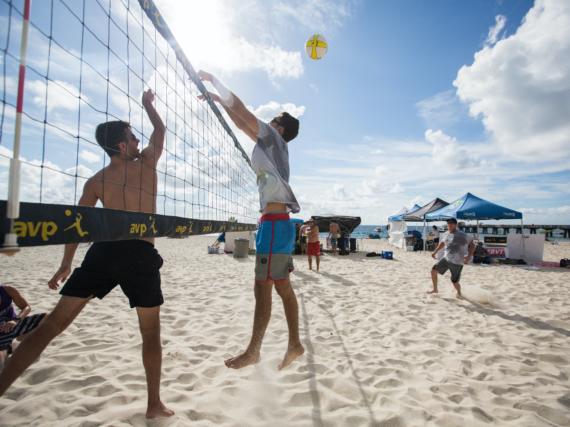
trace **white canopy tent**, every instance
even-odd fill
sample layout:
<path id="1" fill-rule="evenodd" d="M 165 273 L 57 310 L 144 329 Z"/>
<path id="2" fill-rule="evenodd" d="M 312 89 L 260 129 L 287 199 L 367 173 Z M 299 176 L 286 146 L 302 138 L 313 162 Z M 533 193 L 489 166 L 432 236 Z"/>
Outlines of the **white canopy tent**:
<path id="1" fill-rule="evenodd" d="M 407 227 L 406 222 L 404 218 L 405 215 L 418 209 L 421 207 L 417 204 L 410 208 L 403 207 L 399 212 L 393 215 L 388 218 L 389 234 L 389 243 L 392 245 L 405 250 L 406 242 L 405 237 L 407 234 Z"/>

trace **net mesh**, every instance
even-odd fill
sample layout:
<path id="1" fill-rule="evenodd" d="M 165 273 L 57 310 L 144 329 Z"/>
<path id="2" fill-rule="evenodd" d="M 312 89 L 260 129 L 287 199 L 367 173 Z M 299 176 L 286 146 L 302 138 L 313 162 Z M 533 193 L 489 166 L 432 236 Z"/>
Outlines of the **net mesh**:
<path id="1" fill-rule="evenodd" d="M 44 0 L 33 4 L 30 20 L 21 147 L 22 174 L 21 185 L 21 201 L 77 205 L 85 181 L 95 172 L 109 164 L 109 159 L 95 139 L 95 128 L 100 123 L 112 120 L 126 120 L 141 141 L 141 151 L 146 145 L 153 129 L 141 103 L 142 92 L 149 87 L 155 92 L 155 106 L 166 126 L 164 152 L 157 166 L 158 184 L 156 213 L 188 218 L 255 223 L 258 205 L 255 177 L 246 155 L 222 118 L 210 105 L 197 99 L 200 91 L 169 42 L 161 35 L 136 0 Z M 20 44 L 23 16 L 23 1 L 0 0 L 0 58 L 2 70 L 0 93 L 0 199 L 6 199 L 9 164 L 12 153 Z"/>

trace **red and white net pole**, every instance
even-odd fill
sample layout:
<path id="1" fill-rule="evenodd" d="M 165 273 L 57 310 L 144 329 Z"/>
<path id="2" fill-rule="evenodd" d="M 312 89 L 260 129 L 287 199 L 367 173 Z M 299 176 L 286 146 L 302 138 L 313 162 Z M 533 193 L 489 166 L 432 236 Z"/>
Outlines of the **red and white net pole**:
<path id="1" fill-rule="evenodd" d="M 19 217 L 20 199 L 20 156 L 21 134 L 24 96 L 26 57 L 28 43 L 29 23 L 31 4 L 31 0 L 24 0 L 24 9 L 20 51 L 20 57 L 18 81 L 17 104 L 12 158 L 10 164 L 9 186 L 6 217 L 10 219 L 11 225 L 10 231 L 5 237 L 3 248 L 13 250 L 17 248 L 17 237 L 14 231 L 14 222 Z"/>

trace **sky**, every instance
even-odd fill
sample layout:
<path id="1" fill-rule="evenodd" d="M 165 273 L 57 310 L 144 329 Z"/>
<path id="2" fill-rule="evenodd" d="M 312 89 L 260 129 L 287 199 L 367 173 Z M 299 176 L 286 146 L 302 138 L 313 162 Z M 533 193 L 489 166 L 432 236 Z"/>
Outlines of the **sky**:
<path id="1" fill-rule="evenodd" d="M 427 203 L 437 196 L 450 202 L 469 192 L 524 213 L 525 223 L 570 224 L 570 2 L 563 0 L 482 0 L 475 2 L 404 0 L 400 1 L 330 0 L 155 0 L 194 68 L 210 70 L 244 101 L 259 118 L 268 121 L 284 109 L 301 119 L 300 135 L 289 144 L 291 185 L 301 205 L 300 217 L 328 214 L 359 215 L 363 224 L 384 224 L 388 216 L 409 205 Z M 330 45 L 326 57 L 313 62 L 304 51 L 305 41 L 314 33 L 323 34 Z M 79 153 L 88 166 L 94 168 L 101 155 L 89 147 Z M 236 129 L 236 136 L 250 154 L 254 143 Z M 62 38 L 70 38 L 75 29 L 61 25 Z M 71 166 L 54 154 L 54 161 L 62 170 Z M 26 153 L 30 159 L 39 157 L 37 153 Z M 41 84 L 34 90 L 41 96 Z"/>
<path id="2" fill-rule="evenodd" d="M 283 109 L 294 111 L 301 120 L 300 136 L 289 144 L 292 187 L 300 202 L 303 217 L 329 213 L 361 216 L 365 224 L 378 224 L 404 206 L 427 203 L 436 196 L 451 202 L 467 192 L 524 212 L 527 222 L 570 224 L 570 2 L 563 0 L 529 1 L 517 0 L 461 2 L 447 0 L 363 1 L 338 0 L 189 2 L 187 14 L 178 7 L 179 2 L 160 0 L 159 5 L 195 67 L 208 69 L 213 72 L 264 120 Z M 303 50 L 305 40 L 313 33 L 322 33 L 330 44 L 326 58 L 312 62 Z M 249 152 L 253 146 L 243 134 L 240 139 Z M 212 32 L 215 38 L 205 41 L 199 34 Z M 204 16 L 197 13 L 205 3 Z"/>

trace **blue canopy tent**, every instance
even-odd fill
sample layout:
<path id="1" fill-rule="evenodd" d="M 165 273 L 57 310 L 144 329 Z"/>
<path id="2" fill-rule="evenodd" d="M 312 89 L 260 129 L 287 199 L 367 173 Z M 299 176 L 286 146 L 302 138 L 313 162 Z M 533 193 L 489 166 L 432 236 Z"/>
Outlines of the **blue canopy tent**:
<path id="1" fill-rule="evenodd" d="M 432 212 L 425 215 L 426 221 L 444 221 L 450 218 L 466 220 L 477 220 L 477 236 L 478 234 L 480 220 L 516 219 L 521 219 L 521 233 L 523 226 L 523 218 L 522 213 L 493 203 L 480 198 L 470 193 L 467 193 L 448 205 L 438 210 Z M 524 252 L 524 238 L 522 241 L 523 254 Z"/>
<path id="2" fill-rule="evenodd" d="M 444 221 L 451 218 L 470 220 L 513 219 L 522 219 L 522 213 L 493 203 L 480 198 L 470 193 L 466 194 L 443 208 L 437 210 L 426 214 L 425 217 L 427 221 Z"/>
<path id="3" fill-rule="evenodd" d="M 419 205 L 415 204 L 414 206 L 408 209 L 409 208 L 402 208 L 398 213 L 388 217 L 388 221 L 391 222 L 400 221 L 404 221 L 404 217 L 405 215 L 413 212 L 420 209 L 421 208 Z"/>

